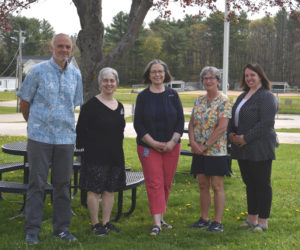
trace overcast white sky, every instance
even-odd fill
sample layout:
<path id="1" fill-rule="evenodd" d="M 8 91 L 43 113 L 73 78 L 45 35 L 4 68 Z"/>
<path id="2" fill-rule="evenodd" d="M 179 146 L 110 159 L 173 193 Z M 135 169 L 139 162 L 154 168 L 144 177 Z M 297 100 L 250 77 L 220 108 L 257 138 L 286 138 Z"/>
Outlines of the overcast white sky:
<path id="1" fill-rule="evenodd" d="M 51 24 L 54 29 L 56 33 L 66 33 L 72 35 L 79 32 L 80 26 L 79 19 L 77 13 L 76 8 L 71 0 L 39 0 L 38 3 L 32 4 L 30 9 L 22 11 L 20 15 L 25 16 L 29 18 L 33 17 L 41 20 L 45 19 Z M 128 14 L 130 9 L 131 4 L 131 0 L 103 0 L 102 12 L 104 25 L 107 26 L 112 22 L 112 18 L 119 12 L 122 11 Z M 172 18 L 178 19 L 183 18 L 185 14 L 178 4 L 172 6 Z M 157 11 L 150 10 L 147 15 L 145 19 L 145 23 L 149 23 L 157 17 L 159 16 Z M 192 9 L 188 9 L 187 14 L 196 14 L 199 8 L 195 7 Z M 224 0 L 218 0 L 219 5 L 221 10 L 224 11 Z"/>
<path id="2" fill-rule="evenodd" d="M 32 4 L 30 9 L 22 11 L 20 15 L 25 16 L 29 18 L 33 17 L 41 20 L 46 19 L 53 27 L 56 33 L 64 32 L 71 35 L 79 32 L 80 26 L 79 19 L 77 13 L 76 8 L 71 0 L 39 0 L 39 2 Z M 104 25 L 107 26 L 112 22 L 112 18 L 119 12 L 122 11 L 128 14 L 130 9 L 131 4 L 131 0 L 103 0 L 102 12 Z M 184 17 L 183 9 L 175 5 L 172 9 L 172 18 L 174 17 L 176 19 Z M 152 20 L 159 16 L 157 11 L 150 10 L 147 15 L 145 19 L 145 23 L 148 23 Z M 189 10 L 189 14 L 196 14 L 198 11 L 196 7 L 194 10 Z"/>

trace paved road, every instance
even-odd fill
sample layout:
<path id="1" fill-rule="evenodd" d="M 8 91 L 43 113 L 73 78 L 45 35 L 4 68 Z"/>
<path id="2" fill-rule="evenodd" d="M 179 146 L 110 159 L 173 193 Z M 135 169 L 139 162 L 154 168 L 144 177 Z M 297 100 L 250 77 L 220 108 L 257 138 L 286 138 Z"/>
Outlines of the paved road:
<path id="1" fill-rule="evenodd" d="M 21 114 L 14 114 L 0 115 L 0 135 L 15 135 L 26 136 L 26 124 Z M 275 129 L 284 128 L 300 128 L 300 115 L 292 115 L 280 114 L 276 116 L 275 125 Z M 280 143 L 296 144 L 300 144 L 300 133 L 289 133 L 277 132 Z M 125 130 L 125 137 L 131 137 L 135 138 L 136 136 L 132 123 L 127 123 Z M 125 104 L 125 116 L 132 116 L 132 106 L 129 104 Z M 15 106 L 15 102 L 1 102 L 0 106 Z M 184 112 L 187 114 L 191 112 L 191 109 L 186 109 Z M 186 139 L 188 138 L 186 134 L 184 134 L 183 138 Z M 76 113 L 76 120 L 78 117 L 78 113 Z M 185 123 L 186 127 L 189 124 Z"/>

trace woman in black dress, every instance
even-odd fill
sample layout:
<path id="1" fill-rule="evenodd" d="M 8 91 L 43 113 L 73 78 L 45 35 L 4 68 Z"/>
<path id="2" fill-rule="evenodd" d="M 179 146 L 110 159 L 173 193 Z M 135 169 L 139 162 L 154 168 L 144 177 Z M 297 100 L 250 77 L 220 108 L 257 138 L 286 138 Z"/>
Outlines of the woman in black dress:
<path id="1" fill-rule="evenodd" d="M 92 229 L 95 235 L 106 235 L 110 230 L 119 231 L 116 227 L 109 222 L 114 200 L 114 193 L 123 189 L 126 184 L 126 179 L 124 163 L 123 141 L 125 124 L 124 115 L 124 106 L 114 98 L 113 95 L 119 81 L 117 71 L 111 68 L 104 68 L 99 72 L 98 81 L 101 93 L 92 98 L 82 106 L 76 129 L 77 137 L 76 144 L 77 148 L 84 148 L 84 155 L 82 161 L 82 166 L 80 176 L 80 188 L 88 192 L 87 202 L 92 224 Z M 100 193 L 102 196 L 102 223 L 99 223 L 98 217 Z"/>

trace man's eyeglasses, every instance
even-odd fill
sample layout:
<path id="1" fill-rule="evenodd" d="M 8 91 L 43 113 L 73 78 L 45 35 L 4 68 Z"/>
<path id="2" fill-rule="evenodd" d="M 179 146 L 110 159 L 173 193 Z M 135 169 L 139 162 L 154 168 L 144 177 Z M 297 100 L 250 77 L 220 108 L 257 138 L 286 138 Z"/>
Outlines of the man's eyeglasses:
<path id="1" fill-rule="evenodd" d="M 216 77 L 205 77 L 204 76 L 203 81 L 207 81 L 216 79 Z"/>
<path id="2" fill-rule="evenodd" d="M 156 71 L 150 71 L 150 74 L 154 74 L 152 75 L 158 74 L 162 74 L 166 71 L 160 70 Z"/>

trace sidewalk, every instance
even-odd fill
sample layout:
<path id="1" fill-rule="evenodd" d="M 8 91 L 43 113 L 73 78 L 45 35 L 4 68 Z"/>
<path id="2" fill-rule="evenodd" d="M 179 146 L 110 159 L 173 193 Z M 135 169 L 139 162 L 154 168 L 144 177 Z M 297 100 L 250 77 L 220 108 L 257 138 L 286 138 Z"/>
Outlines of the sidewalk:
<path id="1" fill-rule="evenodd" d="M 21 136 L 27 136 L 26 129 L 26 124 L 21 113 L 16 114 L 8 114 L 0 115 L 0 135 Z M 283 128 L 300 128 L 300 115 L 278 114 L 280 115 L 276 115 L 275 126 L 276 129 Z M 277 132 L 280 143 L 295 144 L 300 144 L 300 133 L 291 133 Z M 133 123 L 126 123 L 125 132 L 125 137 L 129 137 L 134 138 L 137 136 L 133 127 Z M 128 104 L 124 104 L 125 112 L 126 117 L 132 115 L 132 105 Z M 1 102 L 0 105 L 3 106 L 12 106 L 16 103 L 9 102 Z M 189 114 L 191 111 L 191 109 L 185 109 L 184 113 Z M 184 133 L 183 138 L 188 140 L 188 135 Z M 78 112 L 75 115 L 76 121 L 78 118 Z M 184 127 L 188 127 L 188 122 L 186 122 Z"/>

